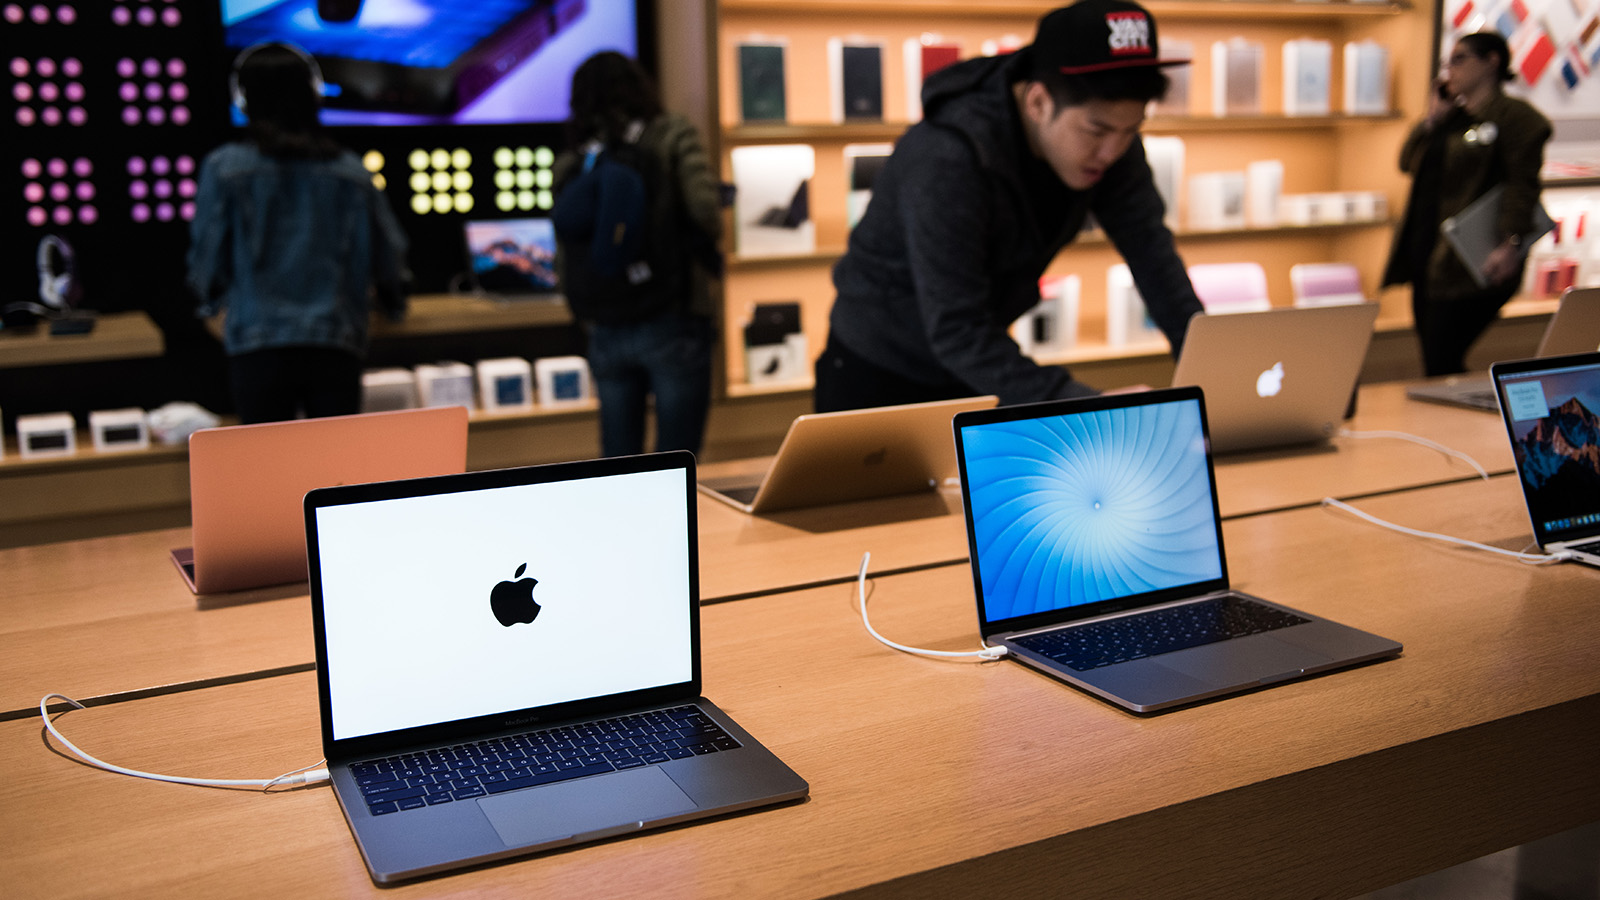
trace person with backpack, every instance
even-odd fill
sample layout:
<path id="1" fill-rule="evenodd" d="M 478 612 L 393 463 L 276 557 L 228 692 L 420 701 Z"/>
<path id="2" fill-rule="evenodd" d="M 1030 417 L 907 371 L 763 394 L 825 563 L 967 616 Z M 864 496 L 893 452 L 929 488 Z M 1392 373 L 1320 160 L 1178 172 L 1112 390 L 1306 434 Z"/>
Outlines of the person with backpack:
<path id="1" fill-rule="evenodd" d="M 552 213 L 557 239 L 557 270 L 561 289 L 588 338 L 588 361 L 600 406 L 601 452 L 606 457 L 644 452 L 647 404 L 653 394 L 657 424 L 655 451 L 683 449 L 699 453 L 709 409 L 714 336 L 710 279 L 720 275 L 721 204 L 719 183 L 696 127 L 684 116 L 663 110 L 654 82 L 636 61 L 609 50 L 588 58 L 573 74 L 568 128 L 573 147 L 554 163 L 556 201 Z"/>

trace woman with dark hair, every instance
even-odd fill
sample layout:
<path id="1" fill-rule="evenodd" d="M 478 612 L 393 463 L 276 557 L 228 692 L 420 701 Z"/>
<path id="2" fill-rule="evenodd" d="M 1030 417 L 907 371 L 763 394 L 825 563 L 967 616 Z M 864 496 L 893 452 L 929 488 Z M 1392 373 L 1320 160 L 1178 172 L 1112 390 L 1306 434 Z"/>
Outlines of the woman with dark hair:
<path id="1" fill-rule="evenodd" d="M 578 268 L 592 265 L 591 255 L 578 252 L 562 232 L 563 190 L 588 173 L 601 153 L 608 152 L 644 168 L 642 182 L 650 186 L 644 228 L 652 287 L 647 300 L 633 299 L 608 310 L 605 298 L 572 306 L 588 335 L 588 361 L 600 404 L 601 451 L 606 457 L 644 452 L 647 402 L 653 393 L 656 419 L 655 450 L 700 450 L 710 402 L 713 325 L 710 280 L 717 272 L 715 247 L 722 230 L 719 183 L 697 130 L 685 116 L 663 110 L 654 82 L 634 60 L 609 50 L 590 57 L 573 74 L 570 98 L 569 137 L 574 148 L 556 161 L 553 174 L 557 189 L 558 269 L 560 282 L 573 300 L 571 285 L 586 274 Z"/>
<path id="2" fill-rule="evenodd" d="M 323 132 L 319 118 L 321 83 L 315 62 L 301 50 L 288 44 L 263 44 L 244 50 L 235 63 L 231 87 L 235 102 L 249 119 L 245 139 L 213 150 L 201 167 L 188 259 L 188 283 L 199 298 L 202 317 L 226 311 L 223 333 L 235 410 L 244 423 L 359 413 L 362 369 L 368 340 L 369 306 L 373 297 L 391 318 L 400 319 L 406 308 L 405 237 L 387 203 L 358 159 Z"/>
<path id="3" fill-rule="evenodd" d="M 1383 284 L 1411 283 L 1414 322 L 1420 340 L 1425 373 L 1431 376 L 1465 372 L 1465 354 L 1519 287 L 1527 250 L 1522 237 L 1531 232 L 1539 199 L 1543 147 L 1551 135 L 1551 123 L 1531 105 L 1503 93 L 1502 83 L 1511 80 L 1510 51 L 1503 37 L 1491 31 L 1464 35 L 1454 46 L 1430 92 L 1427 112 L 1405 141 L 1400 156 L 1400 169 L 1414 177 L 1405 216 L 1397 230 Z M 1499 243 L 1483 265 L 1487 285 L 1481 287 L 1440 233 L 1441 222 L 1459 213 L 1496 186 L 1505 186 L 1496 227 Z"/>

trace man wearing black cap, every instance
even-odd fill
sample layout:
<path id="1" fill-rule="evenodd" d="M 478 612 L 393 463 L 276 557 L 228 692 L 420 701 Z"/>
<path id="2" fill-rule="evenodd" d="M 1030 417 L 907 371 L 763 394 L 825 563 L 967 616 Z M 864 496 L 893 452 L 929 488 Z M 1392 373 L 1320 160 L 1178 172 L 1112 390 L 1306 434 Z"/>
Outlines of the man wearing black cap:
<path id="1" fill-rule="evenodd" d="M 1126 261 L 1153 320 L 1178 350 L 1192 315 L 1202 310 L 1178 255 L 1138 136 L 1147 103 L 1165 94 L 1168 83 L 1159 54 L 1155 22 L 1142 7 L 1126 0 L 1083 0 L 1041 18 L 1034 43 L 1009 56 L 966 61 L 934 73 L 923 87 L 924 120 L 907 131 L 874 184 L 873 197 L 833 274 L 837 297 L 831 313 L 829 343 L 816 364 L 815 405 L 820 412 L 993 393 L 1005 404 L 1095 394 L 1061 367 L 1035 365 L 1006 334 L 1010 324 L 1039 301 L 1038 280 L 1057 253 L 1078 234 L 1090 213 Z"/>

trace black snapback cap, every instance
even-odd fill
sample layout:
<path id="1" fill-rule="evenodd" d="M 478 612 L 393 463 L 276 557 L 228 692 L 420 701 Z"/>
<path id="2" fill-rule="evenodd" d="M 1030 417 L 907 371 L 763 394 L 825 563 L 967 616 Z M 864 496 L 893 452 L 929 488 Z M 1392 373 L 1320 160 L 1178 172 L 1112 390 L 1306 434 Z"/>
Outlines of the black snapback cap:
<path id="1" fill-rule="evenodd" d="M 1129 0 L 1081 0 L 1073 5 L 1054 10 L 1041 18 L 1031 50 L 1035 74 L 1054 72 L 1069 75 L 1080 75 L 1121 69 L 1186 65 L 1190 60 L 1164 60 L 1160 58 L 1156 21 L 1142 6 Z"/>

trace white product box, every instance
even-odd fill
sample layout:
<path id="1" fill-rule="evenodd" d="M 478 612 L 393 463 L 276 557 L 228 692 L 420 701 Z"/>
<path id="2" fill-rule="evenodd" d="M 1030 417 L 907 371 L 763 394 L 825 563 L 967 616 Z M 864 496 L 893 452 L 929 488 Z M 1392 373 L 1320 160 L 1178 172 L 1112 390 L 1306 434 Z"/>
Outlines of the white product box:
<path id="1" fill-rule="evenodd" d="M 532 409 L 534 404 L 533 369 L 531 363 L 525 359 L 513 357 L 480 360 L 477 364 L 478 391 L 484 411 L 501 412 Z"/>
<path id="2" fill-rule="evenodd" d="M 382 412 L 415 408 L 420 405 L 416 373 L 409 369 L 396 367 L 372 369 L 363 372 L 361 412 Z"/>
<path id="3" fill-rule="evenodd" d="M 472 367 L 460 362 L 446 361 L 434 364 L 417 365 L 415 372 L 418 393 L 421 406 L 426 407 L 460 405 L 470 410 L 475 408 L 474 399 L 474 373 Z"/>
<path id="4" fill-rule="evenodd" d="M 1252 227 L 1273 227 L 1279 223 L 1279 207 L 1281 202 L 1284 167 L 1280 160 L 1261 160 L 1249 163 L 1246 172 L 1246 194 L 1247 222 Z"/>
<path id="5" fill-rule="evenodd" d="M 809 144 L 740 146 L 731 150 L 730 158 L 736 190 L 734 212 L 736 251 L 740 257 L 750 258 L 809 254 L 816 250 L 815 224 L 810 214 L 810 183 L 815 171 L 815 151 Z"/>
<path id="6" fill-rule="evenodd" d="M 533 363 L 534 378 L 537 385 L 538 403 L 543 406 L 557 406 L 579 404 L 589 400 L 593 394 L 591 375 L 586 360 L 579 356 L 541 358 Z"/>
<path id="7" fill-rule="evenodd" d="M 1284 114 L 1290 116 L 1327 116 L 1331 111 L 1332 45 L 1330 41 L 1306 38 L 1286 41 L 1283 46 L 1283 100 Z"/>
<path id="8" fill-rule="evenodd" d="M 1162 333 L 1149 317 L 1143 300 L 1133 282 L 1129 268 L 1126 264 L 1118 263 L 1109 268 L 1107 274 L 1107 343 L 1113 347 L 1161 339 Z"/>
<path id="9" fill-rule="evenodd" d="M 94 448 L 98 452 L 111 452 L 148 449 L 150 442 L 150 434 L 146 413 L 139 408 L 122 408 L 122 409 L 91 411 L 89 415 L 89 425 Z"/>
<path id="10" fill-rule="evenodd" d="M 810 374 L 808 370 L 808 342 L 803 332 L 794 332 L 784 336 L 782 343 L 760 344 L 746 347 L 746 379 L 749 384 L 778 384 L 802 381 Z"/>
<path id="11" fill-rule="evenodd" d="M 76 452 L 76 438 L 74 418 L 69 412 L 17 416 L 16 424 L 20 457 L 25 459 L 70 456 Z"/>
<path id="12" fill-rule="evenodd" d="M 1148 164 L 1151 170 L 1154 183 L 1166 206 L 1164 221 L 1168 228 L 1176 230 L 1181 222 L 1182 185 L 1184 184 L 1185 146 L 1183 138 L 1174 136 L 1144 136 L 1142 140 Z"/>
<path id="13" fill-rule="evenodd" d="M 1247 175 L 1243 171 L 1207 173 L 1191 176 L 1189 188 L 1188 221 L 1194 230 L 1221 230 L 1245 228 L 1247 221 L 1245 205 Z"/>
<path id="14" fill-rule="evenodd" d="M 1032 357 L 1046 357 L 1065 352 L 1077 343 L 1081 277 L 1075 273 L 1062 276 L 1047 276 L 1040 280 L 1041 299 L 1039 304 L 1016 321 L 1012 327 L 1012 334 L 1023 353 Z"/>

